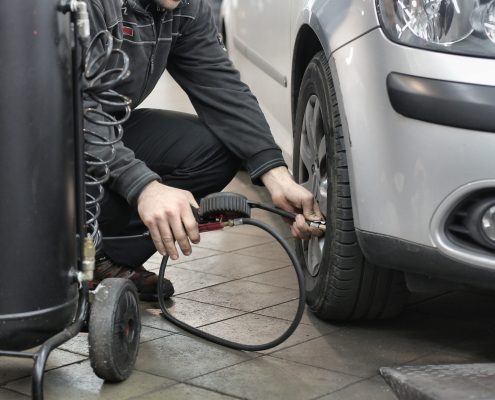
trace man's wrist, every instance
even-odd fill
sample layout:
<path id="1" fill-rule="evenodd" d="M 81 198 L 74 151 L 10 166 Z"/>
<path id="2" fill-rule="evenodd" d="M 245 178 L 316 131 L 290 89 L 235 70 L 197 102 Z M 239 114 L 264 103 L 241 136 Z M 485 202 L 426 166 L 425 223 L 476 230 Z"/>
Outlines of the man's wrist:
<path id="1" fill-rule="evenodd" d="M 289 184 L 293 184 L 294 180 L 292 176 L 288 170 L 285 166 L 282 166 L 271 169 L 263 174 L 260 178 L 265 186 L 269 191 L 272 196 L 279 191 L 285 186 Z"/>

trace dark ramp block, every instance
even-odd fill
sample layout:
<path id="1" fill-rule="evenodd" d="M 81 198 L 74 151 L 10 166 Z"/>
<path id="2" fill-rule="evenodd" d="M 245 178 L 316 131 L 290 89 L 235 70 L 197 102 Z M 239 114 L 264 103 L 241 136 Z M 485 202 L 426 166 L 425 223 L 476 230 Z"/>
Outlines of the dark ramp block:
<path id="1" fill-rule="evenodd" d="M 407 366 L 395 368 L 381 368 L 380 373 L 400 400 L 442 400 L 495 399 L 495 364 L 455 364 L 453 365 Z"/>

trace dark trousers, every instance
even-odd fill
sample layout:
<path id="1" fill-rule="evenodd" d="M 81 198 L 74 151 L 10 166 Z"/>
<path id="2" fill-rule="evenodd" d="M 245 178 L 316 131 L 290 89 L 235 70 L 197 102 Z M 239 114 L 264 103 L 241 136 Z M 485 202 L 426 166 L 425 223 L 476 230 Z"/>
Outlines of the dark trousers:
<path id="1" fill-rule="evenodd" d="M 235 176 L 240 166 L 240 160 L 234 156 L 196 116 L 178 112 L 150 109 L 137 109 L 132 112 L 131 118 L 124 124 L 124 145 L 134 151 L 136 158 L 142 160 L 149 168 L 160 176 L 163 184 L 192 192 L 197 200 L 211 193 L 221 191 Z M 124 198 L 106 187 L 104 198 L 101 203 L 101 214 L 98 220 L 103 236 L 117 236 L 138 235 L 148 230 L 141 220 L 135 207 L 131 207 Z M 115 263 L 135 268 L 147 261 L 156 250 L 151 239 L 143 239 L 104 242 L 103 251 Z"/>

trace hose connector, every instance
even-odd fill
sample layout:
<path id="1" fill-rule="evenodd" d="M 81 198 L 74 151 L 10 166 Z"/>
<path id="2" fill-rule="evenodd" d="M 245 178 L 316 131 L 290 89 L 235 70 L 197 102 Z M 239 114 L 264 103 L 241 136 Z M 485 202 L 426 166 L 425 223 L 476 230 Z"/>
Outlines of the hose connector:
<path id="1" fill-rule="evenodd" d="M 90 40 L 90 26 L 89 15 L 87 9 L 87 4 L 83 1 L 74 1 L 70 3 L 73 8 L 73 12 L 77 10 L 78 14 L 77 27 L 78 25 L 78 34 L 81 39 L 86 40 Z"/>
<path id="2" fill-rule="evenodd" d="M 88 235 L 88 237 L 84 238 L 83 261 L 82 260 L 83 276 L 83 281 L 92 281 L 94 277 L 95 261 L 95 247 L 93 238 Z"/>
<path id="3" fill-rule="evenodd" d="M 59 11 L 64 13 L 69 12 L 77 12 L 78 16 L 77 25 L 79 38 L 85 41 L 89 41 L 90 37 L 90 28 L 89 15 L 87 9 L 87 5 L 84 1 L 70 0 L 62 0 L 58 7 Z"/>
<path id="4" fill-rule="evenodd" d="M 322 232 L 326 232 L 326 221 L 307 221 L 308 225 L 311 227 L 316 227 Z"/>

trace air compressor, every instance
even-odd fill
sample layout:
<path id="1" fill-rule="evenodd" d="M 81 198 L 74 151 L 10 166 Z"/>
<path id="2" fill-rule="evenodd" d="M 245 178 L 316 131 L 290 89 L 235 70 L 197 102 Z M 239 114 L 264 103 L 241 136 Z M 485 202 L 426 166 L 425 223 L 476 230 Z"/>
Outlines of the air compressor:
<path id="1" fill-rule="evenodd" d="M 108 165 L 113 159 L 101 159 L 85 151 L 85 144 L 113 147 L 123 136 L 122 123 L 128 119 L 131 112 L 131 100 L 114 90 L 128 75 L 129 60 L 124 52 L 113 48 L 111 33 L 104 31 L 89 39 L 89 21 L 85 2 L 75 0 L 27 0 L 11 2 L 0 15 L 3 52 L 0 61 L 0 189 L 0 356 L 32 358 L 34 362 L 32 385 L 33 399 L 43 399 L 43 374 L 47 359 L 51 351 L 77 335 L 89 319 L 90 364 L 98 376 L 109 381 L 123 381 L 131 374 L 138 352 L 141 326 L 138 294 L 133 284 L 127 279 L 106 279 L 97 287 L 90 305 L 88 281 L 93 280 L 94 256 L 104 240 L 128 240 L 136 237 L 103 238 L 98 228 L 99 205 L 109 173 Z M 280 234 L 264 223 L 250 218 L 251 208 L 259 208 L 293 219 L 294 215 L 274 207 L 251 201 L 240 195 L 221 193 L 208 196 L 200 201 L 200 210 L 192 209 L 202 233 L 247 224 L 256 226 L 268 232 L 284 247 L 292 261 L 299 281 L 300 297 L 295 319 L 284 334 L 272 342 L 262 345 L 242 345 L 212 336 L 175 319 L 167 310 L 158 284 L 159 301 L 163 316 L 184 329 L 211 341 L 239 350 L 257 351 L 274 347 L 288 338 L 299 324 L 305 305 L 304 275 L 296 255 Z M 82 101 L 83 92 L 97 103 L 121 109 L 119 119 L 96 108 L 83 109 Z M 83 119 L 115 130 L 111 140 L 83 128 Z M 119 66 L 107 71 L 106 65 L 111 56 L 119 59 Z M 167 261 L 164 256 L 159 275 L 159 282 L 163 279 Z M 324 230 L 325 222 L 307 222 Z M 104 172 L 96 175 L 87 171 L 95 167 Z M 99 42 L 104 50 L 98 54 L 95 49 Z M 24 351 L 39 346 L 36 352 Z M 149 231 L 138 236 L 149 237 Z"/>

